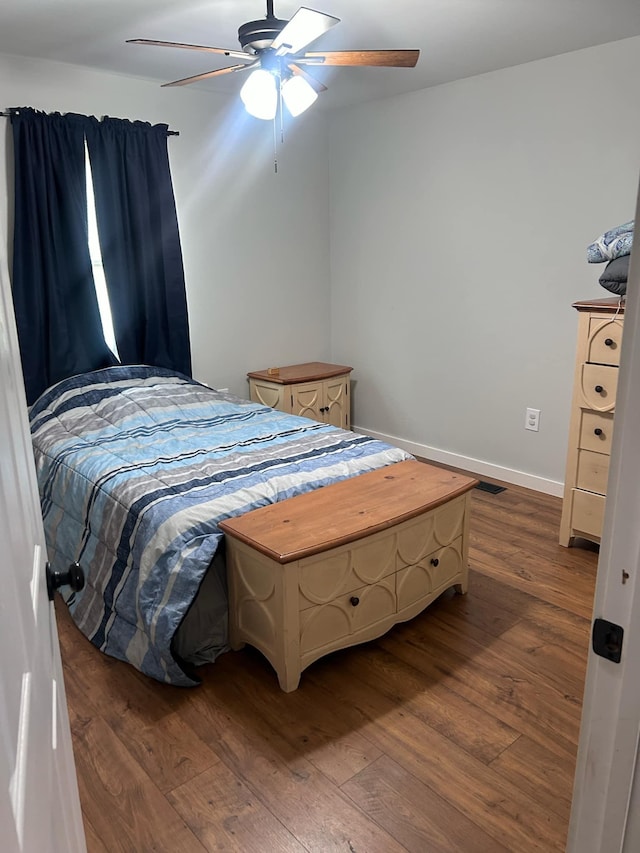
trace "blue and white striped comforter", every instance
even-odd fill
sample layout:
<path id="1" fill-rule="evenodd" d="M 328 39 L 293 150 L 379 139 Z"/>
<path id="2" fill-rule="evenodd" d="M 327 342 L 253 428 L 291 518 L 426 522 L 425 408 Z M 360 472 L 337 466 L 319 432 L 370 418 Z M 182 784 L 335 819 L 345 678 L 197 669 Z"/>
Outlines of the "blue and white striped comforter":
<path id="1" fill-rule="evenodd" d="M 273 410 L 210 389 L 186 377 L 163 369 L 138 366 L 110 368 L 66 379 L 44 393 L 29 411 L 49 559 L 54 570 L 65 571 L 71 561 L 81 562 L 87 581 L 84 589 L 69 598 L 70 613 L 83 633 L 103 652 L 126 661 L 159 681 L 188 686 L 198 683 L 198 677 L 171 654 L 171 641 L 193 600 L 223 535 L 218 526 L 220 520 L 410 457 L 402 451 L 374 439 Z"/>

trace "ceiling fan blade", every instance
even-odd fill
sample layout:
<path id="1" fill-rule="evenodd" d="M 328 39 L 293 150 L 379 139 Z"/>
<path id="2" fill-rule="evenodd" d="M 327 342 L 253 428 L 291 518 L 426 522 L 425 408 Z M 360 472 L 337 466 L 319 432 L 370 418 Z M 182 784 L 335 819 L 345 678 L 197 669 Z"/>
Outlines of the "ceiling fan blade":
<path id="1" fill-rule="evenodd" d="M 419 59 L 420 50 L 351 50 L 349 51 L 307 52 L 302 57 L 296 57 L 296 62 L 302 64 L 332 66 L 374 66 L 397 67 L 414 67 Z"/>
<path id="2" fill-rule="evenodd" d="M 339 18 L 301 6 L 272 42 L 271 46 L 279 55 L 294 54 L 299 52 L 326 32 L 336 24 L 340 22 Z"/>
<path id="3" fill-rule="evenodd" d="M 196 45 L 183 43 L 170 42 L 146 39 L 127 39 L 126 43 L 154 46 L 169 47 L 204 51 L 227 56 L 231 58 L 246 59 L 251 59 L 252 57 L 244 51 L 224 49 L 207 46 Z"/>
<path id="4" fill-rule="evenodd" d="M 192 76 L 171 82 L 162 84 L 162 87 L 169 87 L 186 85 L 210 78 L 216 76 L 220 76 L 238 71 L 244 71 L 259 65 L 259 60 L 255 60 L 245 65 L 239 65 L 229 66 L 211 71 Z"/>
<path id="5" fill-rule="evenodd" d="M 327 90 L 326 86 L 303 69 L 295 63 L 291 63 L 287 66 L 290 68 L 294 75 L 303 77 L 315 91 L 319 93 Z"/>

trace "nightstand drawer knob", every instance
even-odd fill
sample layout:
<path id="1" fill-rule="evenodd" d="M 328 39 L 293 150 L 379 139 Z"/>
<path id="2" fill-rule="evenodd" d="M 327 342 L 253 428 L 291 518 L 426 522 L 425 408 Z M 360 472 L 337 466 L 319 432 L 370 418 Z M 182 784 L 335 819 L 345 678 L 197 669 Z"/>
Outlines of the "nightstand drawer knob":
<path id="1" fill-rule="evenodd" d="M 360 600 L 357 596 L 352 596 L 350 599 L 350 601 L 351 605 L 355 607 L 356 606 L 359 604 Z"/>
<path id="2" fill-rule="evenodd" d="M 606 338 L 604 342 L 605 346 L 610 347 L 612 347 L 614 344 L 614 340 L 610 338 Z"/>
<path id="3" fill-rule="evenodd" d="M 597 436 L 601 436 L 603 434 L 603 430 L 600 428 L 595 428 L 594 430 L 594 434 Z"/>
<path id="4" fill-rule="evenodd" d="M 596 393 L 602 393 L 604 389 L 602 385 L 596 385 L 594 390 L 595 390 Z"/>
<path id="5" fill-rule="evenodd" d="M 430 560 L 432 566 L 437 567 L 439 564 L 439 559 L 437 558 L 432 558 L 431 561 Z"/>

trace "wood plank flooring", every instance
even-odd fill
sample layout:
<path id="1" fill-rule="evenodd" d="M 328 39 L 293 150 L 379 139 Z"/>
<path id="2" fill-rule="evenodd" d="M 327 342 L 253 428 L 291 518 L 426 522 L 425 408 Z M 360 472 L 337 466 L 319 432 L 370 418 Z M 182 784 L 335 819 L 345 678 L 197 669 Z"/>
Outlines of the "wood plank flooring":
<path id="1" fill-rule="evenodd" d="M 497 496 L 475 489 L 472 498 L 469 594 L 460 598 L 449 591 L 413 621 L 398 625 L 379 640 L 330 655 L 304 671 L 298 691 L 283 694 L 268 663 L 252 649 L 227 653 L 201 671 L 204 685 L 190 690 L 157 684 L 124 663 L 103 656 L 76 629 L 63 606 L 56 606 L 83 815 L 89 853 L 229 851 L 267 853 L 312 851 L 450 853 L 492 853 L 564 850 L 570 810 L 598 551 L 587 543 L 569 550 L 557 545 L 561 500 L 510 485 Z"/>

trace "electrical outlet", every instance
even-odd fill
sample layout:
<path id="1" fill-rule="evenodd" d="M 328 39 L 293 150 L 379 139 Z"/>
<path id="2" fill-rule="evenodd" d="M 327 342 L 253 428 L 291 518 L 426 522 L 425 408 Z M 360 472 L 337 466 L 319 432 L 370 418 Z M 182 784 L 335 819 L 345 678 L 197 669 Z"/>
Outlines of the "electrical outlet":
<path id="1" fill-rule="evenodd" d="M 526 410 L 525 429 L 533 431 L 539 431 L 540 411 L 539 409 L 531 408 L 527 408 Z"/>

